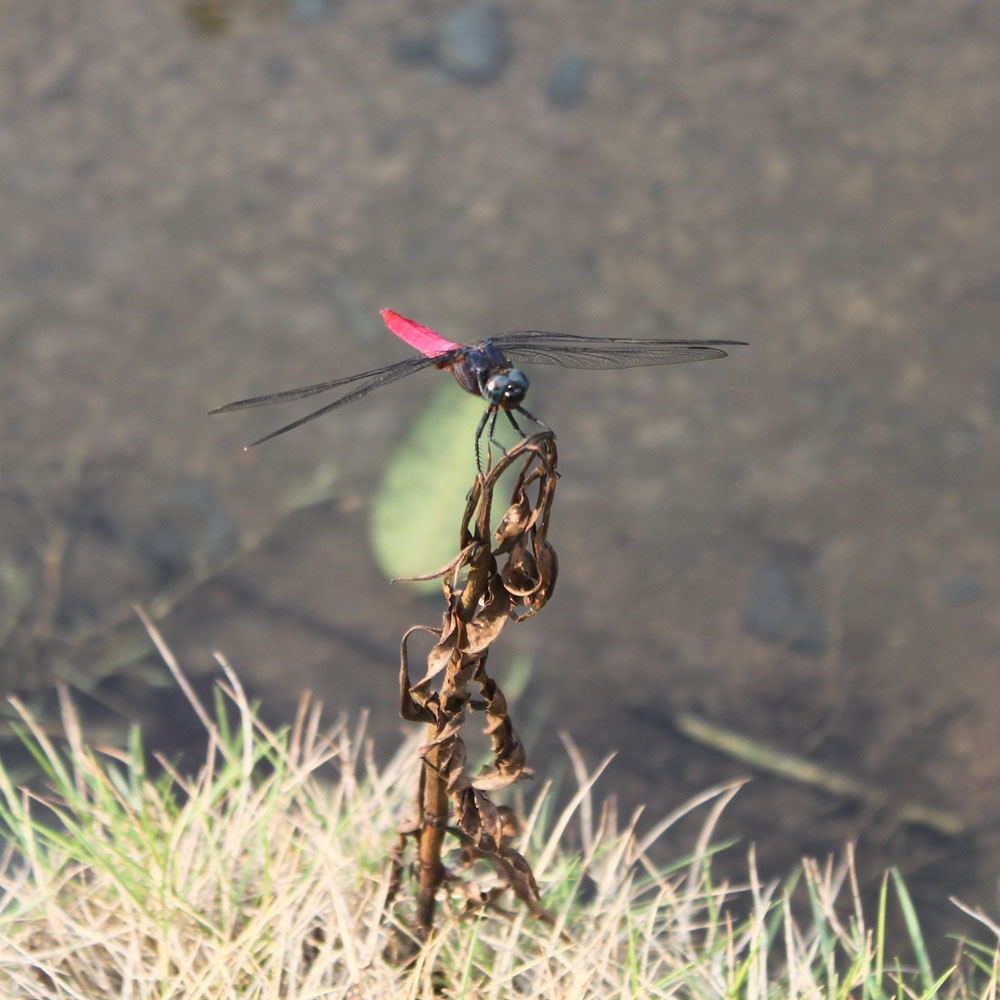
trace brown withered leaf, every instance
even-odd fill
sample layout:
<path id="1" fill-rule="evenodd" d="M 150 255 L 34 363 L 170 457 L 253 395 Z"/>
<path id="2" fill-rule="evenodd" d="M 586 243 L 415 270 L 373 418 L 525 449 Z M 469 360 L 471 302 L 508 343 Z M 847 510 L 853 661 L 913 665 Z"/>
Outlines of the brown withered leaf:
<path id="1" fill-rule="evenodd" d="M 476 809 L 471 787 L 465 778 L 460 789 L 454 790 L 449 793 L 454 809 L 455 818 L 459 827 L 471 840 L 474 844 L 479 845 L 482 833 L 482 824 L 478 810 Z"/>
<path id="2" fill-rule="evenodd" d="M 533 916 L 550 925 L 554 925 L 555 917 L 541 905 L 539 890 L 526 859 L 512 848 L 502 847 L 498 852 L 483 850 L 475 845 L 469 836 L 461 830 L 449 827 L 449 831 L 458 836 L 473 855 L 490 863 L 499 879 L 507 885 L 527 907 Z"/>
<path id="3" fill-rule="evenodd" d="M 496 790 L 505 787 L 522 778 L 530 778 L 534 774 L 525 768 L 526 754 L 510 720 L 506 698 L 494 680 L 482 670 L 477 678 L 484 698 L 487 723 L 484 730 L 490 738 L 494 756 L 493 764 L 483 767 L 472 781 L 473 786 L 482 790 Z"/>
<path id="4" fill-rule="evenodd" d="M 424 574 L 391 578 L 391 583 L 424 582 L 452 574 L 460 567 L 465 565 L 473 560 L 474 555 L 480 548 L 480 542 L 472 542 L 464 548 L 446 564 L 438 569 Z"/>
<path id="5" fill-rule="evenodd" d="M 533 773 L 523 767 L 524 757 L 522 752 L 520 764 L 513 764 L 509 773 L 505 773 L 505 769 L 498 766 L 485 765 L 471 781 L 472 786 L 478 791 L 489 792 L 496 791 L 507 787 L 522 778 L 533 776 Z"/>
<path id="6" fill-rule="evenodd" d="M 496 902 L 501 895 L 509 889 L 506 885 L 498 885 L 485 890 L 470 886 L 468 890 L 463 887 L 463 893 L 466 897 L 465 907 L 459 915 L 459 919 L 464 919 L 482 912 L 487 909 L 509 920 L 513 919 L 514 913 L 502 907 Z"/>
<path id="7" fill-rule="evenodd" d="M 454 656 L 457 636 L 453 633 L 442 639 L 432 647 L 427 656 L 427 668 L 425 674 L 413 687 L 415 691 L 426 687 L 433 678 L 446 669 Z"/>
<path id="8" fill-rule="evenodd" d="M 502 575 L 504 584 L 509 593 L 518 598 L 524 598 L 532 594 L 538 587 L 540 583 L 537 565 L 529 540 L 524 537 L 519 537 L 512 547 Z"/>
<path id="9" fill-rule="evenodd" d="M 500 576 L 494 572 L 490 579 L 486 599 L 476 616 L 466 627 L 466 641 L 462 651 L 467 655 L 474 657 L 491 646 L 505 626 L 510 617 L 511 600 L 508 592 Z"/>
<path id="10" fill-rule="evenodd" d="M 525 858 L 511 848 L 506 847 L 501 849 L 502 859 L 506 864 L 511 887 L 515 893 L 529 909 L 532 915 L 551 926 L 556 922 L 554 916 L 540 904 L 540 893 L 529 864 Z"/>
<path id="11" fill-rule="evenodd" d="M 499 555 L 510 551 L 514 543 L 525 536 L 530 529 L 535 519 L 530 501 L 524 493 L 520 493 L 508 509 L 501 521 L 494 534 L 498 544 L 495 552 Z"/>
<path id="12" fill-rule="evenodd" d="M 455 790 L 449 794 L 454 806 L 456 819 L 459 827 L 470 839 L 471 843 L 479 850 L 489 854 L 497 849 L 503 834 L 504 825 L 503 820 L 495 804 L 483 793 L 473 789 L 465 775 Z"/>
<path id="13" fill-rule="evenodd" d="M 414 690 L 409 681 L 407 651 L 407 640 L 414 631 L 424 631 L 433 634 L 438 634 L 437 630 L 424 626 L 412 626 L 404 635 L 401 644 L 399 679 L 400 695 L 400 715 L 405 721 L 425 722 L 430 723 L 436 719 L 436 714 L 426 706 L 426 692 L 420 692 L 421 696 L 419 702 L 414 696 Z"/>
<path id="14" fill-rule="evenodd" d="M 460 794 L 461 790 L 469 784 L 465 771 L 465 766 L 467 755 L 465 744 L 460 738 L 452 737 L 447 743 L 443 744 L 438 757 L 439 772 L 445 783 L 446 789 L 449 795 L 455 795 Z"/>
<path id="15" fill-rule="evenodd" d="M 465 713 L 460 711 L 449 715 L 442 729 L 434 735 L 432 739 L 420 747 L 418 753 L 423 756 L 434 747 L 441 747 L 450 740 L 454 739 L 464 723 Z M 459 766 L 464 767 L 464 755 Z M 443 769 L 444 765 L 440 761 L 437 766 Z"/>
<path id="16" fill-rule="evenodd" d="M 521 613 L 512 612 L 511 617 L 517 622 L 525 620 L 538 612 L 549 600 L 554 590 L 558 573 L 558 557 L 553 547 L 546 541 L 536 546 L 535 561 L 535 567 L 537 575 L 537 583 L 531 593 L 526 595 L 525 600 L 528 606 L 528 611 Z"/>
<path id="17" fill-rule="evenodd" d="M 509 841 L 515 837 L 520 833 L 521 825 L 519 820 L 513 809 L 509 806 L 504 805 L 498 808 L 503 825 L 503 836 L 504 840 Z"/>
<path id="18" fill-rule="evenodd" d="M 490 837 L 493 845 L 499 846 L 502 842 L 504 823 L 498 808 L 483 792 L 473 788 L 472 792 L 477 812 L 479 816 L 483 832 Z"/>

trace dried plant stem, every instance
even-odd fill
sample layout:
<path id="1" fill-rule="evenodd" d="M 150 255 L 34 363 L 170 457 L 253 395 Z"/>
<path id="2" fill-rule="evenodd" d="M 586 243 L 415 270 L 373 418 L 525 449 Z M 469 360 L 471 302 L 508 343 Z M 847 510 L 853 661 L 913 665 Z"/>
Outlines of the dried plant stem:
<path id="1" fill-rule="evenodd" d="M 420 827 L 418 857 L 417 901 L 416 919 L 422 937 L 426 937 L 433 926 L 437 892 L 444 878 L 444 868 L 441 855 L 447 824 L 449 807 L 446 784 L 441 776 L 440 747 L 433 747 L 424 757 L 420 781 Z M 428 742 L 433 743 L 436 733 L 434 723 L 428 726 Z"/>
<path id="2" fill-rule="evenodd" d="M 557 476 L 554 434 L 547 430 L 522 440 L 473 484 L 463 518 L 458 557 L 449 565 L 443 585 L 447 606 L 440 629 L 417 625 L 406 632 L 401 645 L 400 712 L 404 719 L 427 724 L 427 741 L 421 749 L 422 765 L 416 822 L 400 829 L 400 843 L 395 853 L 397 889 L 402 879 L 402 855 L 409 837 L 417 842 L 415 937 L 425 941 L 433 928 L 438 891 L 445 880 L 461 883 L 459 876 L 447 869 L 441 857 L 446 834 L 452 833 L 462 846 L 465 860 L 488 859 L 502 884 L 490 893 L 467 892 L 466 912 L 492 905 L 499 894 L 510 887 L 535 915 L 547 920 L 528 862 L 509 846 L 510 820 L 486 794 L 530 775 L 499 684 L 485 672 L 489 650 L 509 619 L 522 620 L 538 611 L 553 593 L 558 562 L 546 536 Z M 493 763 L 471 778 L 465 770 L 466 750 L 460 734 L 468 710 L 484 712 L 493 752 Z M 428 654 L 426 674 L 414 683 L 408 675 L 407 640 L 415 630 L 434 634 L 438 641 Z M 494 492 L 502 472 L 518 461 L 523 461 L 508 508 L 495 531 L 490 528 Z M 469 685 L 478 685 L 480 697 L 474 700 Z M 430 683 L 442 674 L 436 690 Z"/>

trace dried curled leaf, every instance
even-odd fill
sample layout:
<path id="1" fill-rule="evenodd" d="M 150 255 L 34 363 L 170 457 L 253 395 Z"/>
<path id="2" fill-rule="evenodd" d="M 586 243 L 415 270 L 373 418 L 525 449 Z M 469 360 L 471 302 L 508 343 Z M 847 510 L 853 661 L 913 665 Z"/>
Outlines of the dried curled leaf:
<path id="1" fill-rule="evenodd" d="M 510 618 L 511 602 L 510 595 L 499 575 L 495 573 L 489 580 L 487 594 L 478 615 L 466 627 L 466 652 L 471 656 L 477 655 L 490 648 Z"/>

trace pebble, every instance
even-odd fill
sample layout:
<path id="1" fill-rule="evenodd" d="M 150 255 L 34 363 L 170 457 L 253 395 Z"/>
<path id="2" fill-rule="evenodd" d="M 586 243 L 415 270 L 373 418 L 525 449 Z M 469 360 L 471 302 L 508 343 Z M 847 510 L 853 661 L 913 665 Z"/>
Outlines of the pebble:
<path id="1" fill-rule="evenodd" d="M 142 552 L 162 582 L 168 581 L 192 570 L 210 568 L 219 564 L 236 549 L 238 542 L 236 530 L 214 498 L 206 483 L 200 480 L 182 480 L 166 494 L 163 506 L 150 517 L 141 537 Z"/>
<path id="2" fill-rule="evenodd" d="M 310 24 L 318 22 L 329 16 L 333 11 L 335 5 L 334 0 L 288 0 L 287 10 L 289 19 L 294 23 L 303 24 Z"/>
<path id="3" fill-rule="evenodd" d="M 439 21 L 436 32 L 435 61 L 442 70 L 459 79 L 478 82 L 486 82 L 493 79 L 500 73 L 510 54 L 511 44 L 505 15 L 497 4 L 486 2 L 472 2 L 456 7 Z"/>
<path id="4" fill-rule="evenodd" d="M 963 416 L 933 424 L 924 434 L 923 452 L 919 457 L 925 481 L 940 488 L 958 488 L 965 484 L 968 478 L 979 466 L 982 448 L 980 430 Z"/>
<path id="5" fill-rule="evenodd" d="M 804 591 L 790 568 L 782 561 L 771 559 L 761 564 L 755 572 L 751 583 L 750 594 L 743 613 L 743 623 L 748 630 L 768 642 L 779 645 L 806 656 L 818 657 L 825 651 L 827 639 L 825 625 L 819 612 L 808 605 Z"/>
<path id="6" fill-rule="evenodd" d="M 546 85 L 546 96 L 551 106 L 561 109 L 571 109 L 582 103 L 586 96 L 586 89 L 590 66 L 589 61 L 585 56 L 578 54 L 570 54 L 561 59 L 552 72 Z"/>
<path id="7" fill-rule="evenodd" d="M 294 66 L 290 59 L 282 53 L 272 53 L 263 60 L 263 70 L 268 82 L 276 86 L 282 86 L 288 83 L 294 76 Z"/>
<path id="8" fill-rule="evenodd" d="M 961 604 L 974 602 L 983 596 L 984 589 L 981 581 L 977 577 L 962 573 L 948 576 L 941 584 L 941 590 L 944 597 L 953 604 Z"/>
<path id="9" fill-rule="evenodd" d="M 437 44 L 433 34 L 413 34 L 404 36 L 396 41 L 393 51 L 396 60 L 404 64 L 429 64 L 435 62 Z"/>

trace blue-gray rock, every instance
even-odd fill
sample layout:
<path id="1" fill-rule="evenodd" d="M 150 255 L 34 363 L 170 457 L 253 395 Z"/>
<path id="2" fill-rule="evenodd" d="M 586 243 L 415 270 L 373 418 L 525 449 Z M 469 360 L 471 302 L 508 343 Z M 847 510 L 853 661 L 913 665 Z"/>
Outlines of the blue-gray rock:
<path id="1" fill-rule="evenodd" d="M 510 55 L 511 43 L 505 16 L 499 5 L 487 2 L 473 2 L 461 5 L 444 16 L 437 25 L 435 58 L 438 66 L 446 72 L 460 79 L 481 82 L 489 81 L 499 74 Z"/>
<path id="2" fill-rule="evenodd" d="M 777 560 L 769 560 L 757 568 L 752 580 L 749 598 L 743 614 L 744 627 L 769 643 L 784 646 L 802 655 L 817 657 L 825 650 L 827 639 L 825 625 L 818 611 L 807 604 L 804 592 L 797 579 L 786 564 Z"/>
<path id="3" fill-rule="evenodd" d="M 414 65 L 431 63 L 435 61 L 437 49 L 437 40 L 432 34 L 410 34 L 398 39 L 393 46 L 393 55 L 399 63 Z"/>
<path id="4" fill-rule="evenodd" d="M 961 416 L 944 422 L 936 422 L 924 431 L 921 450 L 919 458 L 926 481 L 938 487 L 949 488 L 959 488 L 979 466 L 982 448 L 980 431 L 972 422 Z"/>
<path id="5" fill-rule="evenodd" d="M 323 20 L 331 14 L 336 4 L 336 0 L 288 0 L 288 16 L 294 23 L 309 24 Z"/>
<path id="6" fill-rule="evenodd" d="M 546 95 L 550 104 L 555 108 L 566 109 L 578 106 L 585 99 L 587 82 L 590 66 L 589 61 L 584 55 L 570 54 L 561 59 L 550 76 L 546 85 Z"/>
<path id="7" fill-rule="evenodd" d="M 962 573 L 949 576 L 941 583 L 941 589 L 944 596 L 951 603 L 960 604 L 973 602 L 981 598 L 983 594 L 983 586 L 980 580 L 974 576 Z"/>
<path id="8" fill-rule="evenodd" d="M 142 533 L 140 543 L 143 553 L 162 582 L 193 570 L 216 566 L 236 549 L 238 541 L 235 527 L 215 500 L 206 484 L 200 480 L 191 479 L 180 482 L 166 494 L 163 505 L 149 520 Z"/>
<path id="9" fill-rule="evenodd" d="M 273 53 L 264 58 L 263 69 L 268 81 L 276 86 L 283 86 L 294 78 L 294 67 L 290 59 L 282 53 Z"/>

